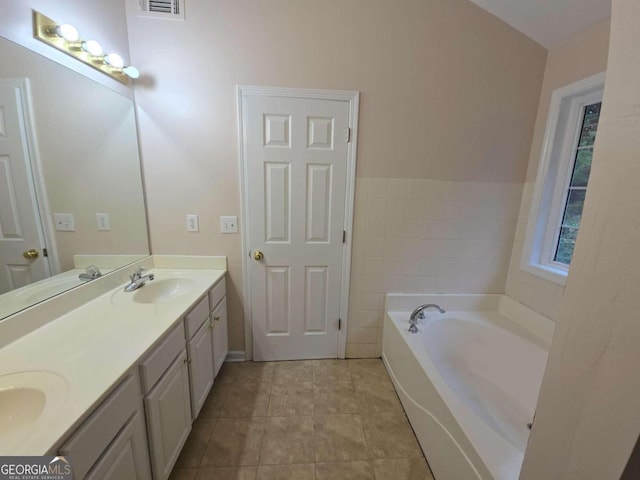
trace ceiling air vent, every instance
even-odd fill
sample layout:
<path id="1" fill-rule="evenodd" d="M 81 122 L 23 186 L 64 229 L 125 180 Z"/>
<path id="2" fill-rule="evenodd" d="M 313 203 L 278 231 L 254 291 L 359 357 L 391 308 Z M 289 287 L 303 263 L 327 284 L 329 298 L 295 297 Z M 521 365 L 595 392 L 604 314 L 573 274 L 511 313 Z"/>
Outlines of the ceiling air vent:
<path id="1" fill-rule="evenodd" d="M 139 0 L 142 15 L 152 17 L 168 19 L 184 19 L 184 0 Z"/>

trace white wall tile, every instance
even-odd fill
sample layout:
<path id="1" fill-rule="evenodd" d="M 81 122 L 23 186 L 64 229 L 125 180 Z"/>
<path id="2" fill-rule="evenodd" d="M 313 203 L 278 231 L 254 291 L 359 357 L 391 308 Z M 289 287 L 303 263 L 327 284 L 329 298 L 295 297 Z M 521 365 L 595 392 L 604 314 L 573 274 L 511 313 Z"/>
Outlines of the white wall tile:
<path id="1" fill-rule="evenodd" d="M 380 356 L 385 293 L 500 293 L 505 292 L 508 274 L 511 285 L 509 291 L 530 303 L 557 296 L 557 292 L 536 284 L 536 280 L 513 272 L 513 252 L 522 248 L 514 240 L 526 226 L 517 216 L 531 189 L 518 184 L 471 182 L 450 182 L 425 179 L 367 178 L 357 182 L 353 261 L 350 300 L 350 313 L 347 355 L 351 357 Z"/>
<path id="2" fill-rule="evenodd" d="M 429 181 L 422 179 L 408 179 L 408 199 L 427 199 Z"/>
<path id="3" fill-rule="evenodd" d="M 388 183 L 388 198 L 399 199 L 404 199 L 408 198 L 408 192 L 409 188 L 408 185 L 409 179 L 391 178 Z"/>

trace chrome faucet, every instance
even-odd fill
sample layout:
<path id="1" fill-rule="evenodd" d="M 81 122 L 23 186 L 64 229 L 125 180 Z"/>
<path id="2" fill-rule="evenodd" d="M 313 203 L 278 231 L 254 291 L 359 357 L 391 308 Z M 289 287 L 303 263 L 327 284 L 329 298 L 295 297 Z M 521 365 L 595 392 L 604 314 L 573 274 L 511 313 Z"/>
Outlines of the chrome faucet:
<path id="1" fill-rule="evenodd" d="M 145 285 L 148 279 L 150 281 L 154 279 L 154 274 L 142 275 L 147 271 L 142 267 L 138 267 L 130 277 L 131 282 L 124 287 L 124 292 L 132 292 Z"/>
<path id="2" fill-rule="evenodd" d="M 438 305 L 434 304 L 425 304 L 418 307 L 411 313 L 409 321 L 410 326 L 408 331 L 413 334 L 418 333 L 418 329 L 417 325 L 418 319 L 424 319 L 424 310 L 430 308 L 434 308 L 438 310 L 443 314 L 447 312 Z"/>
<path id="3" fill-rule="evenodd" d="M 93 265 L 89 265 L 91 266 L 86 267 L 85 271 L 86 272 L 79 275 L 79 279 L 85 281 L 89 281 L 93 280 L 102 276 L 102 274 L 97 266 Z"/>

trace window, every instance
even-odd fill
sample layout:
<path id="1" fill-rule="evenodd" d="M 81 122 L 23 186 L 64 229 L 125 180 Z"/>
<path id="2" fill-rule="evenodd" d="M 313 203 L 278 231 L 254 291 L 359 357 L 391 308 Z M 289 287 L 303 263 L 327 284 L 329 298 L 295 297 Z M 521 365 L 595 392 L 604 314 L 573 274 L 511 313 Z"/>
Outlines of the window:
<path id="1" fill-rule="evenodd" d="M 563 285 L 567 275 L 579 229 L 589 177 L 602 101 L 604 74 L 600 74 L 554 91 L 552 96 L 543 149 L 533 196 L 521 266 L 525 270 Z"/>

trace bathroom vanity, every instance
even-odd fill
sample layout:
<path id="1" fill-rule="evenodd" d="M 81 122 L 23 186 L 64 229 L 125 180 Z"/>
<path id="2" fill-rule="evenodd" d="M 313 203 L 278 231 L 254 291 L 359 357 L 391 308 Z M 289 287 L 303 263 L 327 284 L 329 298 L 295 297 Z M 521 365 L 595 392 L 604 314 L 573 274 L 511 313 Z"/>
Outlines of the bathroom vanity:
<path id="1" fill-rule="evenodd" d="M 136 266 L 130 266 L 104 283 L 104 293 L 0 348 L 0 395 L 13 395 L 0 404 L 16 410 L 0 418 L 0 455 L 62 455 L 70 457 L 75 479 L 167 479 L 228 352 L 225 275 L 227 261 L 222 257 L 150 257 L 138 263 L 154 275 L 154 279 L 133 292 L 123 292 L 124 281 L 110 287 Z M 73 291 L 62 295 L 74 295 Z"/>

